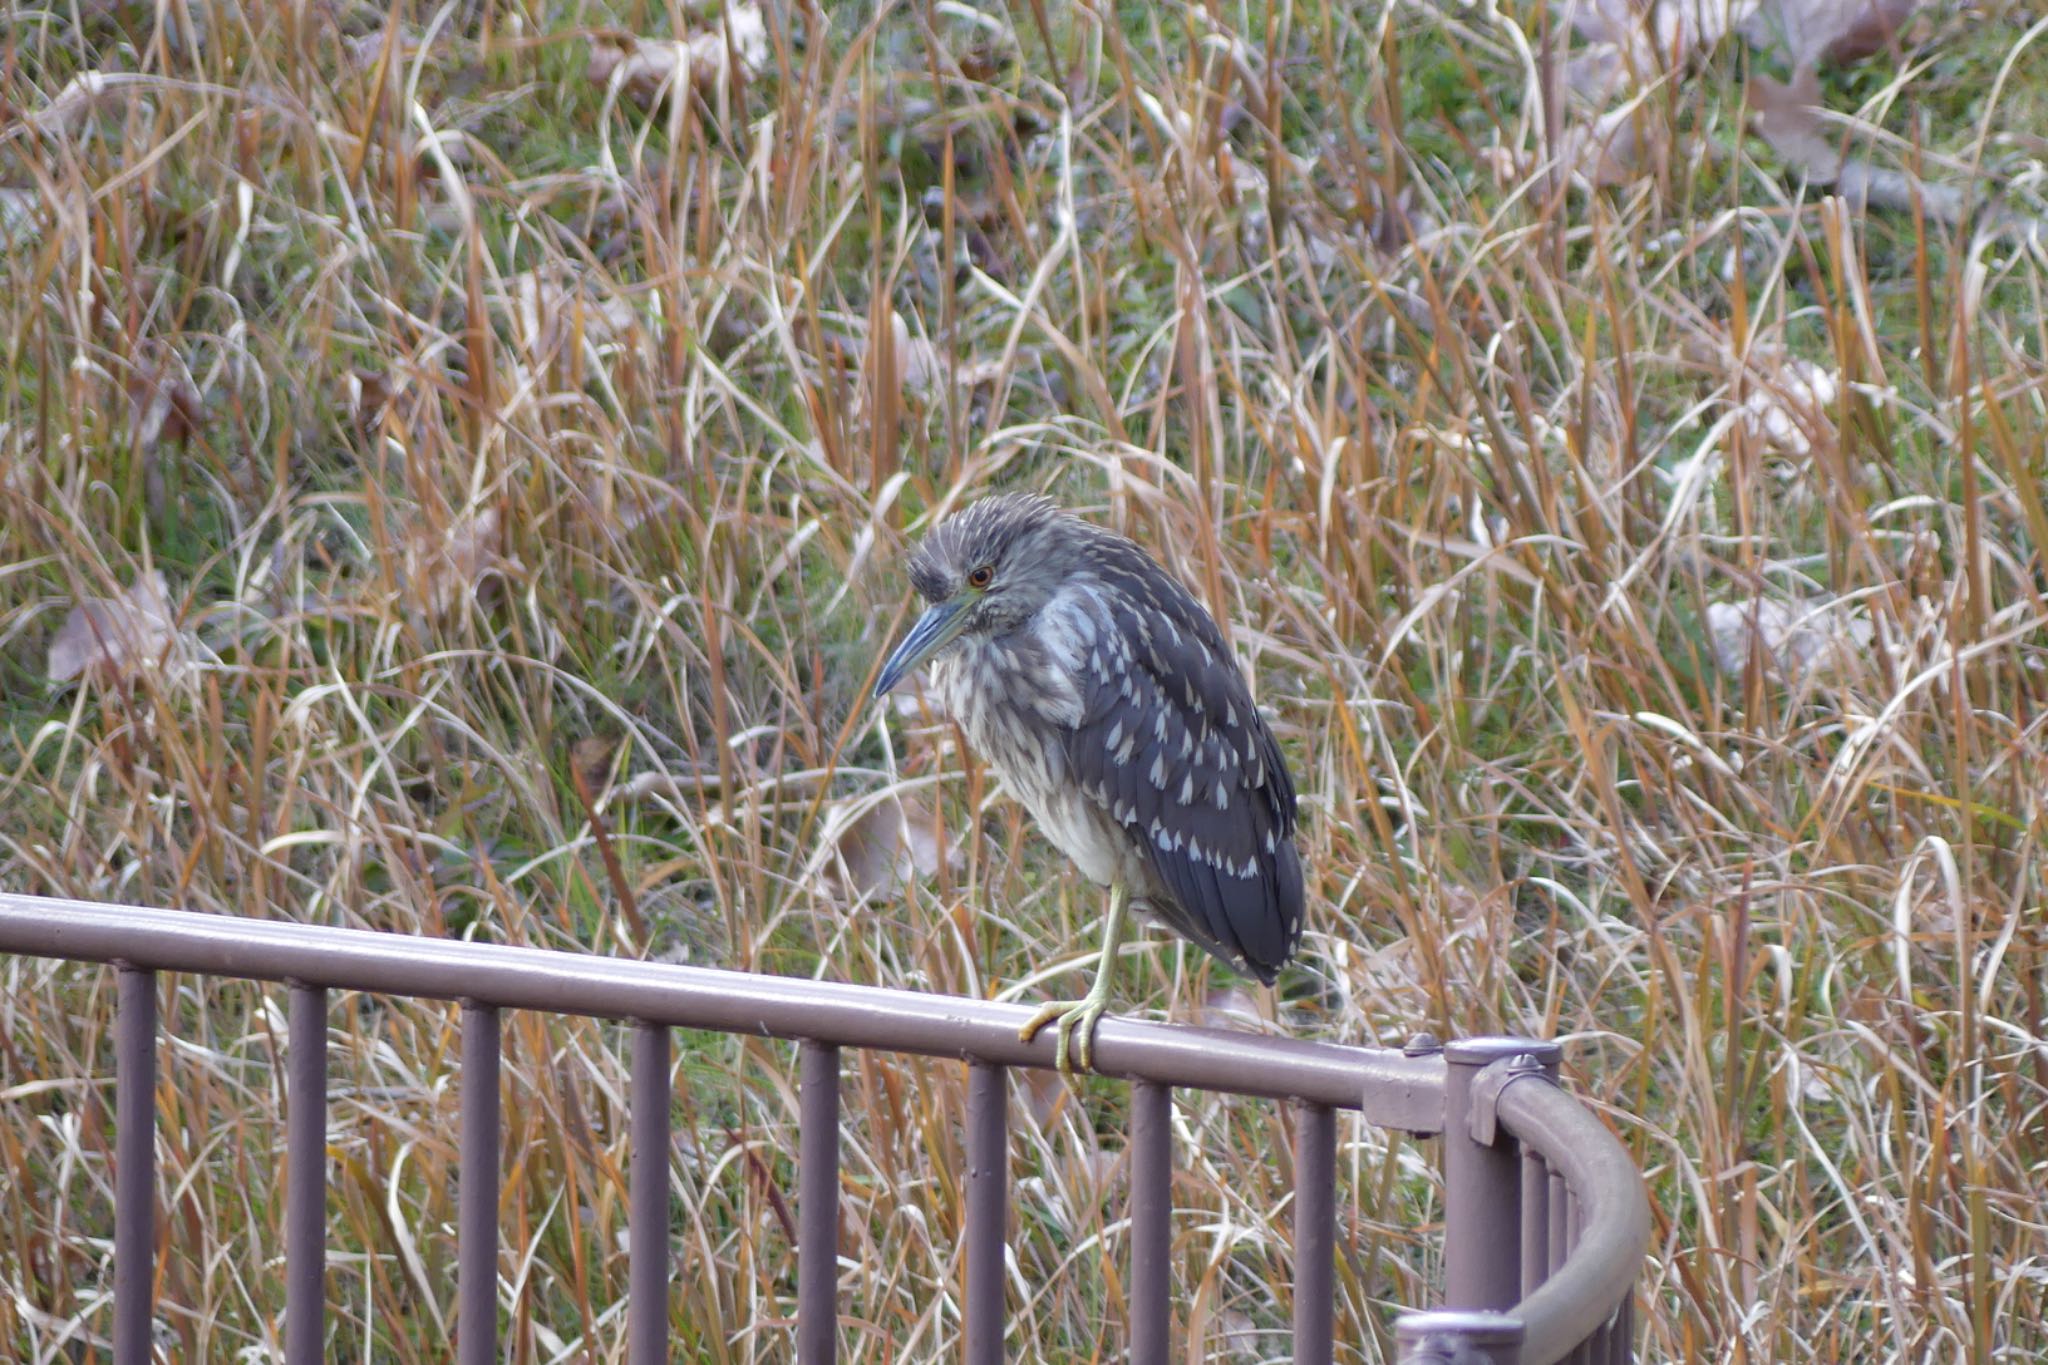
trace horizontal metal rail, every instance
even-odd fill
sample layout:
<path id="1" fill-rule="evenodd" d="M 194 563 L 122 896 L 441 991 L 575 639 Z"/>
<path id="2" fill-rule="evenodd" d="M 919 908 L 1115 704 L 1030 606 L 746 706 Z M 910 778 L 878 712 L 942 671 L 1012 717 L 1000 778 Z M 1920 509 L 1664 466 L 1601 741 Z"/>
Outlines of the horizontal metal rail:
<path id="1" fill-rule="evenodd" d="M 1048 1069 L 1055 1063 L 1054 1029 L 1021 1043 L 1017 1031 L 1035 1012 L 1030 1007 L 866 986 L 274 921 L 0 894 L 0 951 L 413 997 L 469 1001 L 493 1007 L 646 1021 L 681 1027 Z M 1104 1017 L 1095 1034 L 1094 1067 L 1105 1075 L 1187 1088 L 1310 1102 L 1362 1112 L 1375 1126 L 1430 1133 L 1441 1123 L 1441 1062 L 1402 1053 Z"/>
<path id="2" fill-rule="evenodd" d="M 317 1363 L 323 1344 L 327 996 L 333 989 L 461 1001 L 463 1022 L 456 1357 L 463 1362 L 497 1358 L 501 1010 L 517 1009 L 632 1020 L 628 1358 L 635 1365 L 668 1360 L 670 1027 L 796 1040 L 801 1043 L 797 1359 L 805 1365 L 834 1360 L 837 1348 L 839 1067 L 842 1047 L 963 1058 L 968 1064 L 964 1346 L 968 1361 L 1003 1360 L 1010 1068 L 1054 1065 L 1052 1032 L 1027 1045 L 1016 1038 L 1030 1008 L 877 988 L 309 925 L 0 894 L 0 952 L 118 964 L 115 1365 L 149 1360 L 153 1268 L 156 972 L 167 971 L 284 982 L 291 987 L 288 1108 L 286 1360 Z M 1465 1039 L 1442 1049 L 1425 1037 L 1398 1052 L 1104 1018 L 1095 1039 L 1098 1070 L 1134 1081 L 1129 1301 L 1132 1361 L 1168 1360 L 1173 1087 L 1294 1100 L 1295 1360 L 1333 1359 L 1337 1110 L 1356 1110 L 1377 1126 L 1444 1138 L 1446 1309 L 1398 1323 L 1403 1362 L 1480 1361 L 1516 1365 L 1630 1360 L 1629 1299 L 1649 1235 L 1642 1185 L 1625 1151 L 1597 1118 L 1555 1085 L 1556 1046 L 1523 1039 Z"/>

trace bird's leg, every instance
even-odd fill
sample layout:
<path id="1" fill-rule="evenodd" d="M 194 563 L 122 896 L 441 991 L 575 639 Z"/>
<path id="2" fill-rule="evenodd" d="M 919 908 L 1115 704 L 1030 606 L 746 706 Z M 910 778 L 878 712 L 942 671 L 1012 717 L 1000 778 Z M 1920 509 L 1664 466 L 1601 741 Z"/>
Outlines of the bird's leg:
<path id="1" fill-rule="evenodd" d="M 1127 901 L 1124 889 L 1118 885 L 1110 890 L 1109 910 L 1104 929 L 1102 950 L 1092 986 L 1080 1001 L 1047 1001 L 1019 1031 L 1020 1041 L 1030 1042 L 1048 1023 L 1058 1022 L 1056 1069 L 1071 1075 L 1076 1069 L 1070 1065 L 1070 1045 L 1078 1052 L 1079 1069 L 1092 1070 L 1092 1037 L 1096 1023 L 1107 1010 L 1112 971 L 1125 929 Z"/>

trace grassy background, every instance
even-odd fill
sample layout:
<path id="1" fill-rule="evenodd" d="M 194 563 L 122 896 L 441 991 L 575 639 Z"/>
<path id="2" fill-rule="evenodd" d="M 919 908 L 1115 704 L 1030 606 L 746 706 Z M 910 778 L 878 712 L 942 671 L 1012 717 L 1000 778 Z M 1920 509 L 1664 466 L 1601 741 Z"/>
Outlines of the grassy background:
<path id="1" fill-rule="evenodd" d="M 1271 995 L 1156 937 L 1120 982 L 1130 1012 L 1364 1043 L 1498 1030 L 1549 1034 L 1651 1180 L 1657 1235 L 1638 1301 L 1641 1350 L 1653 1360 L 2034 1358 L 2048 1343 L 2042 833 L 2047 262 L 2036 245 L 1823 201 L 1743 131 L 1745 77 L 1780 69 L 1731 41 L 1653 89 L 1636 113 L 1671 139 L 1620 185 L 1549 194 L 1533 81 L 1543 24 L 1534 6 L 1349 5 L 770 9 L 759 70 L 735 75 L 714 39 L 692 98 L 655 101 L 607 43 L 713 32 L 715 13 L 638 3 L 80 4 L 10 11 L 0 53 L 0 882 L 5 888 L 1027 999 L 1077 986 L 1101 905 L 927 711 L 864 705 L 863 683 L 906 612 L 901 550 L 930 512 L 992 487 L 1038 486 L 1149 544 L 1227 619 L 1302 787 L 1311 909 L 1304 954 Z M 281 994 L 183 978 L 164 997 L 160 1324 L 171 1360 L 271 1359 L 281 1336 Z M 452 1328 L 457 1016 L 345 997 L 333 1011 L 332 1357 L 443 1359 Z M 0 1354 L 90 1359 L 109 1327 L 111 973 L 9 959 L 0 1009 Z M 521 1362 L 622 1354 L 626 1035 L 614 1024 L 511 1015 L 507 1027 L 505 1334 Z M 679 1046 L 675 1326 L 684 1360 L 789 1358 L 794 1062 L 785 1046 L 689 1034 Z M 942 1359 L 959 1340 L 963 1067 L 862 1055 L 847 1060 L 841 1346 L 852 1360 Z M 2048 64 L 2023 0 L 1931 6 L 1888 57 L 1825 77 L 1827 103 L 1881 130 L 1876 159 L 2039 204 Z M 1031 1081 L 1020 1096 L 1011 1305 L 1020 1357 L 1111 1360 L 1123 1352 L 1122 1088 Z M 1175 1317 L 1190 1360 L 1286 1357 L 1290 1116 L 1280 1107 L 1187 1094 L 1176 1105 Z M 1388 1357 L 1392 1311 L 1429 1300 L 1438 1204 L 1429 1151 L 1346 1122 L 1339 1315 L 1345 1359 Z M 1820 613 L 1767 649 L 1739 627 L 1766 609 Z M 96 637 L 67 616 L 145 585 Z"/>

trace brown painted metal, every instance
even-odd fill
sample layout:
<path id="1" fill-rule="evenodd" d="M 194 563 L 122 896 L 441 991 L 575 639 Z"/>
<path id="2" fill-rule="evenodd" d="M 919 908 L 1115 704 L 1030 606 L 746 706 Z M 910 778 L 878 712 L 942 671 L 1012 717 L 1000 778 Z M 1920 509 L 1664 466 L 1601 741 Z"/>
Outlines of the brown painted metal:
<path id="1" fill-rule="evenodd" d="M 1521 1174 L 1518 1150 L 1496 1131 L 1494 1112 L 1476 1107 L 1475 1088 L 1487 1066 L 1531 1054 L 1538 1045 L 1527 1039 L 1485 1037 L 1455 1040 L 1445 1045 L 1445 1096 L 1443 1146 L 1445 1181 L 1445 1307 L 1454 1310 L 1506 1311 L 1519 1300 L 1521 1286 L 1519 1233 L 1504 1236 L 1506 1228 L 1519 1229 Z"/>
<path id="2" fill-rule="evenodd" d="M 1569 1193 L 1564 1174 L 1551 1166 L 1549 1177 L 1549 1198 L 1547 1206 L 1546 1226 L 1547 1266 L 1545 1280 L 1564 1266 L 1569 1254 L 1567 1226 Z"/>
<path id="3" fill-rule="evenodd" d="M 1170 1241 L 1172 1150 L 1170 1086 L 1143 1080 L 1133 1087 L 1131 1111 L 1130 1160 L 1131 1271 L 1129 1284 L 1130 1354 L 1131 1365 L 1166 1365 L 1170 1351 Z"/>
<path id="4" fill-rule="evenodd" d="M 1524 1359 L 1534 1365 L 1557 1359 L 1575 1344 L 1586 1340 L 1633 1288 L 1649 1245 L 1650 1219 L 1642 1182 L 1626 1151 L 1599 1119 L 1564 1090 L 1550 1084 L 1517 1084 L 1501 1095 L 1500 1116 L 1504 1125 L 1517 1139 L 1539 1150 L 1580 1204 L 1579 1237 L 1569 1257 L 1514 1310 L 1526 1327 Z"/>
<path id="5" fill-rule="evenodd" d="M 669 1169 L 672 1094 L 670 1076 L 671 1040 L 669 1026 L 642 1020 L 634 1023 L 631 1070 L 628 1259 L 628 1358 L 631 1365 L 665 1365 L 669 1359 L 670 1213 Z"/>
<path id="6" fill-rule="evenodd" d="M 1475 1311 L 1441 1310 L 1432 1312 L 1403 1314 L 1396 1322 L 1397 1359 L 1401 1365 L 1525 1365 L 1520 1348 L 1524 1332 L 1523 1324 L 1511 1315 Z"/>
<path id="7" fill-rule="evenodd" d="M 1550 1177 L 1547 1165 L 1540 1154 L 1531 1149 L 1522 1148 L 1520 1228 L 1520 1295 L 1525 1297 L 1544 1281 L 1551 1269 L 1548 1253 L 1548 1206 Z"/>
<path id="8" fill-rule="evenodd" d="M 433 999 L 470 999 L 508 1009 L 648 1020 L 684 1027 L 789 1039 L 814 1038 L 844 1047 L 977 1059 L 998 1065 L 1051 1068 L 1057 1030 L 1042 1030 L 1032 1043 L 1019 1042 L 1017 1031 L 1035 1012 L 1026 1006 L 838 983 L 516 947 L 49 898 L 0 895 L 0 951 L 106 962 L 124 960 L 156 968 Z M 1193 1027 L 1159 1025 L 1106 1016 L 1095 1029 L 1096 1070 L 1113 1077 L 1157 1080 L 1178 1087 L 1320 1103 L 1362 1112 L 1376 1126 L 1414 1132 L 1434 1132 L 1442 1119 L 1437 1058 Z"/>
<path id="9" fill-rule="evenodd" d="M 1335 1112 L 1326 1105 L 1303 1103 L 1297 1109 L 1294 1185 L 1295 1219 L 1294 1359 L 1297 1365 L 1325 1365 L 1334 1358 L 1335 1159 Z"/>
<path id="10" fill-rule="evenodd" d="M 800 1109 L 797 1357 L 800 1365 L 829 1365 L 836 1359 L 839 1205 L 840 1048 L 807 1040 L 801 1046 Z"/>
<path id="11" fill-rule="evenodd" d="M 1548 1223 L 1549 1167 L 1537 1150 L 1518 1144 L 1522 1160 L 1520 1226 L 1520 1295 L 1525 1298 L 1547 1277 L 1551 1268 L 1548 1258 Z M 1546 1043 L 1540 1051 L 1528 1054 L 1537 1063 L 1544 1079 L 1553 1083 L 1557 1080 L 1562 1060 L 1562 1049 L 1554 1043 Z M 1494 1097 L 1497 1121 L 1498 1093 Z"/>
<path id="12" fill-rule="evenodd" d="M 1005 1359 L 1005 1279 L 1008 1169 L 1006 1068 L 979 1061 L 970 1063 L 967 1124 L 966 1237 L 966 1359 L 969 1365 L 997 1365 Z"/>
<path id="13" fill-rule="evenodd" d="M 287 1211 L 287 1361 L 318 1360 L 323 1333 L 326 990 L 463 999 L 462 1156 L 458 1218 L 458 1362 L 479 1365 L 496 1357 L 501 1008 L 635 1019 L 628 1331 L 632 1365 L 667 1359 L 669 1030 L 673 1025 L 803 1040 L 799 1278 L 799 1359 L 831 1360 L 836 1337 L 838 1049 L 849 1046 L 969 1059 L 965 1354 L 973 1365 L 1005 1358 L 1008 1065 L 1050 1066 L 1053 1041 L 1017 1042 L 1026 1007 L 545 951 L 0 894 L 0 951 L 118 963 L 115 1336 L 116 1365 L 146 1365 L 151 1353 L 154 1232 L 155 972 L 163 969 L 292 983 Z M 1477 1351 L 1466 1359 L 1549 1365 L 1564 1359 L 1631 1360 L 1632 1288 L 1648 1243 L 1648 1205 L 1628 1154 L 1597 1118 L 1549 1080 L 1516 1072 L 1501 1060 L 1534 1053 L 1554 1072 L 1555 1046 L 1514 1039 L 1478 1039 L 1393 1052 L 1104 1019 L 1095 1048 L 1101 1070 L 1133 1079 L 1131 1358 L 1164 1359 L 1169 1321 L 1172 1086 L 1297 1099 L 1295 1359 L 1328 1361 L 1333 1347 L 1336 1109 L 1356 1109 L 1378 1127 L 1445 1136 L 1447 1301 L 1454 1307 L 1511 1307 L 1521 1347 L 1485 1340 L 1501 1323 L 1483 1312 L 1414 1315 L 1401 1321 L 1402 1360 L 1433 1360 L 1436 1349 Z"/>
<path id="14" fill-rule="evenodd" d="M 118 973 L 116 1046 L 115 1263 L 113 1354 L 115 1365 L 148 1365 L 152 1358 L 155 1225 L 155 1197 L 156 973 L 123 962 Z"/>
<path id="15" fill-rule="evenodd" d="M 327 1046 L 326 991 L 319 987 L 293 983 L 290 994 L 288 1052 L 285 1359 L 288 1365 L 323 1365 L 326 1190 Z"/>
<path id="16" fill-rule="evenodd" d="M 458 1294 L 457 1365 L 491 1365 L 496 1358 L 499 1167 L 500 1135 L 500 1021 L 497 1007 L 466 1000 L 463 1004 L 461 1096 L 462 1124 L 458 1211 Z"/>

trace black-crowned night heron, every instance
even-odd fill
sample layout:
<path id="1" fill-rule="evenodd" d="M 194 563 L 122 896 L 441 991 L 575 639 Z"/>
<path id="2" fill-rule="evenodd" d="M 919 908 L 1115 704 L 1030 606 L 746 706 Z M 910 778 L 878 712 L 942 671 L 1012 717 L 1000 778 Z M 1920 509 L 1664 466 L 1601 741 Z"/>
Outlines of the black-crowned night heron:
<path id="1" fill-rule="evenodd" d="M 1134 903 L 1222 961 L 1270 984 L 1299 942 L 1304 891 L 1294 836 L 1297 799 L 1282 757 L 1213 618 L 1186 589 L 1131 540 L 1067 515 L 1044 496 L 1006 495 L 979 501 L 935 527 L 910 558 L 909 574 L 928 608 L 885 663 L 874 688 L 878 697 L 927 661 L 937 699 L 1053 842 L 1110 895 L 1101 956 L 1092 987 L 1080 1002 L 1048 1002 L 1020 1034 L 1027 1041 L 1058 1020 L 1057 1066 L 1068 1071 L 1070 1039 L 1082 1067 L 1092 1067 L 1092 1030 L 1104 1011 L 1128 905 Z"/>

